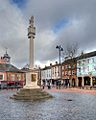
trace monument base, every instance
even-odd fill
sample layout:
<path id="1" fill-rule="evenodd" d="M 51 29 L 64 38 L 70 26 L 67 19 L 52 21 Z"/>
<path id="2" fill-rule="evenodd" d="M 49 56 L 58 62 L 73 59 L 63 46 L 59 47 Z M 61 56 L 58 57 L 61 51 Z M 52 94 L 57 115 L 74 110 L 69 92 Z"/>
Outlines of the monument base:
<path id="1" fill-rule="evenodd" d="M 20 100 L 26 100 L 30 101 L 43 100 L 51 98 L 53 98 L 53 96 L 48 93 L 45 91 L 44 92 L 41 88 L 29 89 L 23 88 L 18 91 L 16 92 L 18 93 L 14 94 L 11 98 L 10 96 L 11 99 Z"/>
<path id="2" fill-rule="evenodd" d="M 28 100 L 33 101 L 37 100 L 46 99 L 53 98 L 51 97 L 53 96 L 48 93 L 44 91 L 40 88 L 41 87 L 37 85 L 38 77 L 37 78 L 38 74 L 35 72 L 30 70 L 30 72 L 29 70 L 26 74 L 26 85 L 15 94 L 11 97 L 12 99 L 21 100 Z"/>

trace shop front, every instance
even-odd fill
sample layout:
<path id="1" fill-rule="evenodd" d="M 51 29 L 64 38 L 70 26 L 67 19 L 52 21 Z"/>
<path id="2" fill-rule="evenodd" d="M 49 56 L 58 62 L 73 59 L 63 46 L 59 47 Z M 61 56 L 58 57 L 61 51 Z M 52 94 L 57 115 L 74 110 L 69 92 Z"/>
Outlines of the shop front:
<path id="1" fill-rule="evenodd" d="M 22 88 L 24 85 L 24 81 L 0 81 L 0 88 L 3 89 L 9 89 L 14 88 L 12 89 L 17 88 Z"/>

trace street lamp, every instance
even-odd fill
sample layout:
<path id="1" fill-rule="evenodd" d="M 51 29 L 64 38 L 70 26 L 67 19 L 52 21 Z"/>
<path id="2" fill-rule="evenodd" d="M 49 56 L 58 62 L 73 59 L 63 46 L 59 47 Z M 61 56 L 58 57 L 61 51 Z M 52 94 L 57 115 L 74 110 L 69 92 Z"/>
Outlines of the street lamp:
<path id="1" fill-rule="evenodd" d="M 57 44 L 56 49 L 60 50 L 59 51 L 59 64 L 61 64 L 61 51 L 63 51 L 63 49 L 60 44 L 59 47 Z"/>
<path id="2" fill-rule="evenodd" d="M 57 44 L 56 49 L 60 50 L 59 51 L 59 61 L 60 69 L 60 73 L 59 73 L 61 80 L 62 78 L 62 70 L 61 57 L 61 53 L 63 50 L 63 49 L 60 44 L 59 47 Z"/>

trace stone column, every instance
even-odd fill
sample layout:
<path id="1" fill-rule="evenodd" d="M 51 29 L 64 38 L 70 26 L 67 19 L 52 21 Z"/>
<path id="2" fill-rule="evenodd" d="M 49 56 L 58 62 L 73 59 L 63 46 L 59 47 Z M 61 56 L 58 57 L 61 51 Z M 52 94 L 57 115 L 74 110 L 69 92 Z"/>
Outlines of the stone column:
<path id="1" fill-rule="evenodd" d="M 29 67 L 30 69 L 34 68 L 34 41 L 33 37 L 31 37 L 29 43 Z"/>
<path id="2" fill-rule="evenodd" d="M 36 32 L 35 33 L 36 29 L 35 31 L 36 28 L 34 26 L 34 17 L 32 16 L 29 21 L 28 33 L 29 43 L 29 68 L 32 69 L 34 68 L 34 40 Z"/>
<path id="3" fill-rule="evenodd" d="M 93 84 L 93 80 L 91 75 L 90 80 L 90 85 L 92 88 Z"/>
<path id="4" fill-rule="evenodd" d="M 84 87 L 84 77 L 82 77 L 82 87 Z"/>
<path id="5" fill-rule="evenodd" d="M 76 79 L 76 85 L 78 88 L 78 76 Z"/>
<path id="6" fill-rule="evenodd" d="M 26 74 L 26 86 L 25 84 L 24 88 L 32 89 L 39 88 L 39 86 L 37 84 L 38 78 L 38 74 L 35 70 L 34 72 L 34 41 L 35 35 L 36 31 L 35 33 L 34 21 L 34 17 L 32 16 L 29 20 L 28 34 L 29 44 L 29 70 Z"/>

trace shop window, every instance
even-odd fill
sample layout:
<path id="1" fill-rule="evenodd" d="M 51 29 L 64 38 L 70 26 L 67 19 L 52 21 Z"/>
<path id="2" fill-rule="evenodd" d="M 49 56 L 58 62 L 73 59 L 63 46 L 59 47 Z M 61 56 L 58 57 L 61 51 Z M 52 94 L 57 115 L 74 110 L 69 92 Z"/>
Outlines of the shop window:
<path id="1" fill-rule="evenodd" d="M 13 73 L 11 76 L 11 80 L 15 81 L 13 80 L 15 80 L 15 75 Z"/>
<path id="2" fill-rule="evenodd" d="M 0 80 L 3 80 L 3 75 L 0 75 Z"/>
<path id="3" fill-rule="evenodd" d="M 21 74 L 17 74 L 17 80 L 21 80 Z"/>

